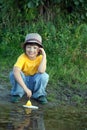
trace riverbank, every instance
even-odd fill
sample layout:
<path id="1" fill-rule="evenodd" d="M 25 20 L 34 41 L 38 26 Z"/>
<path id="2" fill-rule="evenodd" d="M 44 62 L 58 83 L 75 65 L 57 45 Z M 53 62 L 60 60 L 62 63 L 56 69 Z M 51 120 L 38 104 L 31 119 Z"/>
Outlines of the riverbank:
<path id="1" fill-rule="evenodd" d="M 77 88 L 73 88 L 61 82 L 60 84 L 60 82 L 53 84 L 49 82 L 47 87 L 47 91 L 48 107 L 49 105 L 51 106 L 62 105 L 60 104 L 65 105 L 80 106 L 86 106 L 87 104 L 87 89 L 83 89 L 83 90 L 78 87 Z M 1 75 L 0 82 L 0 104 L 6 103 L 6 104 L 10 103 L 10 90 L 11 86 L 8 78 L 8 73 L 5 72 L 3 75 L 2 77 Z M 27 97 L 25 100 L 22 101 L 26 101 Z"/>

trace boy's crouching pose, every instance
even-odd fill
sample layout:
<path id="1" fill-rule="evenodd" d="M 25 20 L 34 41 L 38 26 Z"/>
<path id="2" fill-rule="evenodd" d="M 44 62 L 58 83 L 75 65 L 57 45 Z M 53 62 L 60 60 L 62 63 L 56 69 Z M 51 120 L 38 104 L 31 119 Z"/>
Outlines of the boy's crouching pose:
<path id="1" fill-rule="evenodd" d="M 31 33 L 26 35 L 25 41 L 23 45 L 24 53 L 19 56 L 15 64 L 14 65 L 13 70 L 14 71 L 10 72 L 10 81 L 12 85 L 11 93 L 12 97 L 11 98 L 11 102 L 18 102 L 19 99 L 26 93 L 29 98 L 31 97 L 35 99 L 42 104 L 47 103 L 46 94 L 46 87 L 49 79 L 49 75 L 45 72 L 46 70 L 46 54 L 43 47 L 42 43 L 42 39 L 40 35 L 36 33 Z"/>

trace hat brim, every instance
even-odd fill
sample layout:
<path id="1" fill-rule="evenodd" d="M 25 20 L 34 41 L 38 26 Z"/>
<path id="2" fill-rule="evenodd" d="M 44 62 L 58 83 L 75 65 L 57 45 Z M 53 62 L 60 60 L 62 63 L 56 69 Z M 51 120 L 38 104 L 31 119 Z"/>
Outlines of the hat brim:
<path id="1" fill-rule="evenodd" d="M 33 43 L 38 45 L 39 46 L 43 48 L 43 45 L 34 40 L 32 41 L 27 41 L 26 43 L 25 41 L 23 45 L 28 44 L 28 43 L 31 44 Z"/>

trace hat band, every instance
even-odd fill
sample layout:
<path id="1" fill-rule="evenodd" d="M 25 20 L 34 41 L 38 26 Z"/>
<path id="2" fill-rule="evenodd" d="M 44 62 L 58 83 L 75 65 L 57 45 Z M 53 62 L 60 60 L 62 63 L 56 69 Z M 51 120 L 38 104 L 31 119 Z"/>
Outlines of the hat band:
<path id="1" fill-rule="evenodd" d="M 30 42 L 35 41 L 40 44 L 42 43 L 38 40 L 36 39 L 29 39 L 25 41 L 28 42 L 32 41 Z"/>

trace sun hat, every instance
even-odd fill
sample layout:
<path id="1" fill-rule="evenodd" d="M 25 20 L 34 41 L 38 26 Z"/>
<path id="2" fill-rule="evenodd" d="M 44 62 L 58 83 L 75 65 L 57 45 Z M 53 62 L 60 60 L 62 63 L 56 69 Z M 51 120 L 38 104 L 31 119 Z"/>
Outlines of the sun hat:
<path id="1" fill-rule="evenodd" d="M 28 43 L 34 43 L 38 45 L 43 48 L 42 41 L 42 37 L 37 33 L 30 33 L 26 35 L 24 45 L 23 46 L 27 45 L 25 44 Z"/>

